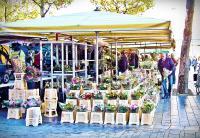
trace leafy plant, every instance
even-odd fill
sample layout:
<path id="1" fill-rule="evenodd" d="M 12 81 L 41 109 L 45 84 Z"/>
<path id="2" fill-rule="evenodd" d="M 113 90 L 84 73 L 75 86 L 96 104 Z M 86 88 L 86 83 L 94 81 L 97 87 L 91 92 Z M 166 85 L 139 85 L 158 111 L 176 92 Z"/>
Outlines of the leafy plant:
<path id="1" fill-rule="evenodd" d="M 151 101 L 145 101 L 143 104 L 142 108 L 141 106 L 142 113 L 149 113 L 153 111 L 155 107 L 154 103 Z"/>
<path id="2" fill-rule="evenodd" d="M 112 82 L 112 78 L 110 77 L 106 77 L 103 79 L 103 83 L 107 83 L 108 84 Z"/>
<path id="3" fill-rule="evenodd" d="M 107 92 L 106 97 L 109 99 L 117 99 L 117 95 L 118 96 L 116 92 L 112 92 L 112 91 L 108 93 Z"/>
<path id="4" fill-rule="evenodd" d="M 127 106 L 123 105 L 119 105 L 117 111 L 119 113 L 126 113 L 127 112 L 129 108 Z"/>
<path id="5" fill-rule="evenodd" d="M 83 93 L 85 94 L 81 94 L 80 97 L 82 99 L 88 100 L 92 98 L 93 96 L 93 94 L 91 93 Z"/>
<path id="6" fill-rule="evenodd" d="M 27 108 L 25 109 L 32 107 L 40 107 L 41 103 L 42 103 L 40 99 L 30 98 L 32 99 L 27 99 L 27 102 L 26 100 L 23 104 L 22 102 L 22 107 Z"/>
<path id="7" fill-rule="evenodd" d="M 79 112 L 86 112 L 87 110 L 87 106 L 81 105 L 82 106 L 77 106 L 76 110 Z"/>
<path id="8" fill-rule="evenodd" d="M 122 100 L 127 100 L 128 98 L 128 96 L 126 92 L 120 92 L 118 95 L 119 99 Z"/>
<path id="9" fill-rule="evenodd" d="M 70 86 L 70 90 L 80 90 L 80 84 L 73 84 Z"/>
<path id="10" fill-rule="evenodd" d="M 105 112 L 115 112 L 117 108 L 115 107 L 117 106 L 109 104 L 105 106 Z"/>
<path id="11" fill-rule="evenodd" d="M 120 81 L 113 81 L 111 85 L 111 89 L 114 90 L 119 90 L 121 87 Z"/>
<path id="12" fill-rule="evenodd" d="M 66 96 L 67 99 L 76 99 L 76 97 L 75 93 L 71 92 L 72 93 L 68 93 Z"/>
<path id="13" fill-rule="evenodd" d="M 67 103 L 67 104 L 59 102 L 59 107 L 60 107 L 62 111 L 73 111 L 75 107 L 72 103 Z"/>
<path id="14" fill-rule="evenodd" d="M 99 90 L 107 90 L 107 84 L 105 83 L 101 83 L 98 87 Z"/>
<path id="15" fill-rule="evenodd" d="M 131 94 L 131 99 L 134 100 L 139 100 L 141 97 L 142 96 L 140 92 L 135 92 Z"/>
<path id="16" fill-rule="evenodd" d="M 72 71 L 72 70 L 71 66 L 67 65 L 66 66 L 65 64 L 64 69 L 67 73 L 67 71 Z"/>
<path id="17" fill-rule="evenodd" d="M 23 101 L 21 100 L 4 100 L 2 104 L 4 104 L 2 105 L 8 108 L 17 108 L 21 107 L 21 105 Z"/>
<path id="18" fill-rule="evenodd" d="M 103 112 L 104 110 L 104 106 L 102 105 L 95 105 L 94 107 L 94 111 L 97 112 Z"/>
<path id="19" fill-rule="evenodd" d="M 99 92 L 93 95 L 93 99 L 103 99 L 103 96 L 101 92 Z"/>
<path id="20" fill-rule="evenodd" d="M 136 104 L 131 104 L 129 108 L 131 113 L 138 113 L 139 109 L 139 106 Z"/>
<path id="21" fill-rule="evenodd" d="M 62 70 L 61 65 L 58 64 L 54 66 L 53 70 L 56 71 L 61 71 Z"/>

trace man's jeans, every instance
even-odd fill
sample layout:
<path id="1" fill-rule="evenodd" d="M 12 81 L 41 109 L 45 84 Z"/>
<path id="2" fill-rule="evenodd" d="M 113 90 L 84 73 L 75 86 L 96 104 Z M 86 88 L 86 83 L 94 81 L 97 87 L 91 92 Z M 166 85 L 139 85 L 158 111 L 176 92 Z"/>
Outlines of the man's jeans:
<path id="1" fill-rule="evenodd" d="M 168 78 L 162 80 L 161 94 L 163 96 L 161 97 L 165 97 L 168 98 L 166 97 L 171 96 L 171 92 L 173 83 L 173 75 L 172 74 L 168 76 Z M 167 85 L 168 82 L 168 87 Z"/>

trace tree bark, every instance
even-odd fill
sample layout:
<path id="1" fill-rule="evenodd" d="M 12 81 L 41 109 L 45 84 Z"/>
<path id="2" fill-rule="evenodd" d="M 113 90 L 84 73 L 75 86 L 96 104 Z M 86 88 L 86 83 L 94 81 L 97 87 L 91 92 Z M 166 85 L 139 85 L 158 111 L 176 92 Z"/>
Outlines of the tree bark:
<path id="1" fill-rule="evenodd" d="M 190 46 L 192 35 L 192 25 L 194 9 L 194 1 L 196 0 L 188 0 L 186 1 L 186 5 L 187 15 L 185 21 L 185 26 L 183 38 L 181 50 L 180 60 L 180 64 L 178 80 L 178 85 L 177 92 L 179 92 L 181 94 L 187 94 L 188 92 L 188 84 L 189 62 L 189 54 Z"/>
<path id="2" fill-rule="evenodd" d="M 42 18 L 45 17 L 45 13 L 44 2 L 45 1 L 41 0 L 40 10 L 40 14 Z"/>

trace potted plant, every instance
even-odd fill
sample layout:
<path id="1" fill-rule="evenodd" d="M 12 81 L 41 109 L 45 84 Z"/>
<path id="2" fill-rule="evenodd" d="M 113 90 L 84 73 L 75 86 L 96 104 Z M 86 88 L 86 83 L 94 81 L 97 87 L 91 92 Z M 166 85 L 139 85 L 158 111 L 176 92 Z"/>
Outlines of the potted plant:
<path id="1" fill-rule="evenodd" d="M 100 92 L 102 92 L 107 93 L 108 85 L 107 83 L 102 83 L 98 85 L 97 88 Z"/>
<path id="2" fill-rule="evenodd" d="M 119 91 L 121 87 L 121 85 L 120 81 L 113 81 L 111 85 L 111 89 L 114 90 L 118 90 Z"/>
<path id="3" fill-rule="evenodd" d="M 151 101 L 144 101 L 144 102 L 141 108 L 142 114 L 141 121 L 141 125 L 146 124 L 147 124 L 151 125 L 153 121 L 154 113 L 155 106 L 153 102 Z"/>
<path id="4" fill-rule="evenodd" d="M 94 110 L 91 112 L 91 116 L 90 123 L 96 123 L 103 124 L 103 114 L 104 108 L 103 104 L 98 104 L 94 106 Z"/>
<path id="5" fill-rule="evenodd" d="M 116 105 L 107 104 L 105 107 L 105 117 L 104 124 L 115 124 L 115 114 L 117 107 L 116 109 Z"/>
<path id="6" fill-rule="evenodd" d="M 98 92 L 94 94 L 93 95 L 92 100 L 93 98 L 92 104 L 93 109 L 92 107 L 93 112 L 94 111 L 94 107 L 97 105 L 103 105 L 104 103 L 103 96 L 102 92 Z"/>
<path id="7" fill-rule="evenodd" d="M 117 109 L 116 118 L 116 124 L 121 124 L 126 125 L 127 119 L 127 114 L 128 116 L 127 111 L 129 110 L 127 106 L 125 105 L 119 105 Z"/>
<path id="8" fill-rule="evenodd" d="M 87 110 L 88 112 L 87 107 L 88 106 L 83 105 L 79 105 L 81 106 L 77 106 L 76 111 L 77 111 L 76 114 L 76 121 L 74 122 L 78 123 L 82 122 L 83 123 L 88 123 L 88 118 L 89 118 L 88 114 Z"/>
<path id="9" fill-rule="evenodd" d="M 42 103 L 40 99 L 32 98 L 28 98 L 27 101 L 26 101 L 22 103 L 22 107 L 24 107 L 26 109 L 33 107 L 40 107 Z"/>
<path id="10" fill-rule="evenodd" d="M 74 111 L 73 113 L 75 106 L 71 103 L 70 102 L 66 104 L 64 103 L 60 103 L 59 101 L 59 107 L 60 107 L 62 111 L 61 116 L 61 123 L 66 122 L 68 122 L 73 123 L 74 121 Z"/>
<path id="11" fill-rule="evenodd" d="M 66 94 L 66 103 L 70 103 L 76 106 L 77 104 L 77 98 L 75 93 L 73 92 L 68 92 L 70 93 Z"/>
<path id="12" fill-rule="evenodd" d="M 75 93 L 75 95 L 79 95 L 80 93 L 81 85 L 78 83 L 72 83 L 70 87 L 70 93 Z"/>
<path id="13" fill-rule="evenodd" d="M 107 100 L 107 104 L 112 104 L 117 105 L 117 99 L 118 95 L 117 92 L 113 91 L 112 91 L 108 93 L 106 93 Z"/>
<path id="14" fill-rule="evenodd" d="M 128 105 L 128 95 L 126 91 L 122 92 L 122 90 L 118 95 L 119 100 L 119 104 Z"/>
<path id="15" fill-rule="evenodd" d="M 134 104 L 132 103 L 139 105 L 141 104 L 141 98 L 143 95 L 144 94 L 139 91 L 135 91 L 137 92 L 131 93 L 131 104 Z"/>
<path id="16" fill-rule="evenodd" d="M 64 71 L 67 72 L 72 71 L 72 70 L 71 66 L 67 65 L 64 66 Z"/>
<path id="17" fill-rule="evenodd" d="M 60 73 L 62 70 L 61 65 L 57 64 L 56 64 L 53 69 L 54 72 L 56 73 Z"/>
<path id="18" fill-rule="evenodd" d="M 130 110 L 129 123 L 130 125 L 135 124 L 139 125 L 140 121 L 139 108 L 139 106 L 138 105 L 133 103 L 134 104 L 131 104 L 129 108 Z"/>
<path id="19" fill-rule="evenodd" d="M 83 93 L 85 94 L 81 94 L 80 97 L 79 103 L 80 105 L 84 105 L 88 107 L 86 108 L 89 110 L 91 110 L 91 98 L 93 97 L 93 93 Z"/>
<path id="20" fill-rule="evenodd" d="M 3 106 L 8 108 L 7 119 L 13 118 L 17 119 L 21 119 L 20 118 L 22 115 L 20 111 L 20 108 L 23 101 L 21 100 L 4 100 L 3 102 Z"/>
<path id="21" fill-rule="evenodd" d="M 35 67 L 31 66 L 27 66 L 26 70 L 25 71 L 26 75 L 25 73 L 25 79 L 27 83 L 28 89 L 35 89 L 36 88 L 35 83 L 35 82 L 39 80 L 37 79 L 41 76 L 41 72 Z"/>

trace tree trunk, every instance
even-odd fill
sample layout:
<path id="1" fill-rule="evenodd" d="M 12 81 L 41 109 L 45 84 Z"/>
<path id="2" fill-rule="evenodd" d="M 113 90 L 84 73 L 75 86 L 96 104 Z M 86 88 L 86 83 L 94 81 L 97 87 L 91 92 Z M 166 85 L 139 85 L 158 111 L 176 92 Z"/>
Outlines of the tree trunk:
<path id="1" fill-rule="evenodd" d="M 45 17 L 45 13 L 44 2 L 45 1 L 41 0 L 40 10 L 40 14 L 41 18 Z"/>
<path id="2" fill-rule="evenodd" d="M 177 92 L 179 92 L 181 94 L 187 94 L 188 92 L 188 84 L 189 62 L 189 54 L 190 46 L 192 35 L 192 25 L 194 9 L 194 0 L 187 0 L 186 4 L 187 14 L 185 21 L 185 26 L 183 39 L 181 51 L 180 62 L 179 74 L 178 81 L 178 85 Z"/>

